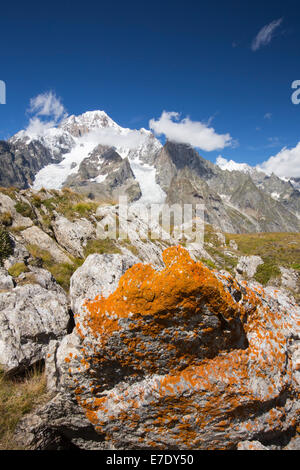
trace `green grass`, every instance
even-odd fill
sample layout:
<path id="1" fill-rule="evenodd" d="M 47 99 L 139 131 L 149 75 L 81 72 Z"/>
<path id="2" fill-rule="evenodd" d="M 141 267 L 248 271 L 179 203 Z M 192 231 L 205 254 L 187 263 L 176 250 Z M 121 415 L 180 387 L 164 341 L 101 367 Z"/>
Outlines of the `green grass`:
<path id="1" fill-rule="evenodd" d="M 300 259 L 300 233 L 257 233 L 253 234 L 227 234 L 226 237 L 227 241 L 234 239 L 238 246 L 241 255 L 256 255 L 261 256 L 264 261 L 267 265 L 281 266 L 295 269 L 299 266 L 298 260 Z"/>
<path id="2" fill-rule="evenodd" d="M 93 202 L 81 202 L 72 206 L 72 211 L 76 212 L 78 214 L 82 217 L 86 217 L 90 215 L 95 213 L 97 209 L 98 206 L 99 205 Z"/>
<path id="3" fill-rule="evenodd" d="M 44 268 L 50 271 L 54 278 L 56 279 L 57 283 L 63 287 L 65 291 L 69 291 L 70 282 L 70 278 L 77 268 L 81 266 L 84 261 L 85 260 L 69 256 L 71 257 L 72 263 L 57 263 L 52 257 L 50 253 L 46 250 L 41 249 L 38 245 L 27 245 L 27 249 L 33 258 L 37 258 L 41 260 Z"/>
<path id="4" fill-rule="evenodd" d="M 255 280 L 263 285 L 266 285 L 270 280 L 280 276 L 280 271 L 277 265 L 270 259 L 271 260 L 265 260 L 264 264 L 259 265 L 256 272 L 255 277 L 254 275 Z"/>
<path id="5" fill-rule="evenodd" d="M 17 277 L 21 274 L 25 272 L 28 272 L 28 268 L 27 267 L 23 262 L 18 262 L 20 263 L 16 263 L 8 269 L 8 273 L 13 277 Z"/>
<path id="6" fill-rule="evenodd" d="M 33 410 L 36 405 L 47 402 L 46 386 L 46 382 L 44 373 L 36 367 L 32 371 L 27 373 L 25 377 L 9 377 L 0 369 L 0 450 L 18 449 L 18 447 L 14 441 L 13 436 L 16 425 L 25 414 Z"/>
<path id="7" fill-rule="evenodd" d="M 42 203 L 50 214 L 50 219 L 54 210 L 61 214 L 67 218 L 71 221 L 79 217 L 88 217 L 95 214 L 98 204 L 94 202 L 85 201 L 84 196 L 73 192 L 66 188 L 60 192 L 53 190 L 51 192 L 51 197 L 42 201 Z"/>
<path id="8" fill-rule="evenodd" d="M 51 264 L 48 268 L 59 285 L 64 288 L 64 290 L 68 292 L 69 291 L 70 283 L 70 279 L 73 274 L 77 268 L 81 266 L 84 261 L 85 260 L 79 259 L 74 259 L 74 263 L 70 264 L 71 263 L 57 263 Z"/>
<path id="9" fill-rule="evenodd" d="M 114 241 L 108 238 L 107 239 L 100 240 L 102 239 L 89 240 L 86 247 L 85 248 L 85 257 L 86 257 L 91 254 L 97 253 L 102 254 L 108 253 L 112 254 L 116 254 L 121 253 L 121 251 L 119 247 L 117 247 Z"/>
<path id="10" fill-rule="evenodd" d="M 216 269 L 216 266 L 214 262 L 213 262 L 209 259 L 201 258 L 200 261 L 204 264 L 211 269 Z"/>
<path id="11" fill-rule="evenodd" d="M 291 268 L 295 270 L 299 270 L 300 272 L 300 264 L 299 263 L 295 263 L 291 265 Z"/>
<path id="12" fill-rule="evenodd" d="M 28 217 L 32 219 L 35 218 L 34 212 L 33 211 L 31 207 L 28 203 L 18 201 L 15 205 L 15 207 L 16 211 L 22 215 L 24 217 Z"/>

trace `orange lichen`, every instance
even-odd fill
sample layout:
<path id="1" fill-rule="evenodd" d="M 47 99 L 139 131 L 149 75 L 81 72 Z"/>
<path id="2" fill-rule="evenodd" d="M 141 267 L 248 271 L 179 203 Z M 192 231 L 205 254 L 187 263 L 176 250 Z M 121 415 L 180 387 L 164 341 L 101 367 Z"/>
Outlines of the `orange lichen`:
<path id="1" fill-rule="evenodd" d="M 281 330 L 283 326 L 282 313 L 272 311 L 261 299 L 266 294 L 259 289 L 254 292 L 244 283 L 243 288 L 230 276 L 220 278 L 201 263 L 193 261 L 186 250 L 179 246 L 167 249 L 163 254 L 165 268 L 158 272 L 148 265 L 136 264 L 123 275 L 116 290 L 106 298 L 99 296 L 85 303 L 85 317 L 81 324 L 76 323 L 77 334 L 85 340 L 81 362 L 87 368 L 101 370 L 111 361 L 115 361 L 120 369 L 130 370 L 131 377 L 152 377 L 150 383 L 137 382 L 116 394 L 113 388 L 100 395 L 107 385 L 103 377 L 103 390 L 97 374 L 90 391 L 79 390 L 76 397 L 97 430 L 111 436 L 124 424 L 133 431 L 138 423 L 145 434 L 144 445 L 163 449 L 164 435 L 167 429 L 168 441 L 183 448 L 200 448 L 207 445 L 203 439 L 203 434 L 209 425 L 220 437 L 211 443 L 211 448 L 223 448 L 227 436 L 236 433 L 235 417 L 243 418 L 246 407 L 250 407 L 254 415 L 262 400 L 275 400 L 285 388 L 291 375 L 290 366 L 286 357 L 286 337 Z M 277 408 L 275 412 L 266 412 L 266 420 L 278 427 L 285 410 Z M 254 418 L 240 427 L 250 434 L 260 426 L 258 419 Z M 146 426 L 141 420 L 140 409 L 151 408 L 151 424 Z M 240 341 L 242 330 L 249 340 L 242 346 Z M 236 301 L 230 292 L 237 291 L 242 301 Z M 257 386 L 251 386 L 251 378 L 256 380 Z M 226 410 L 220 420 L 220 409 Z M 91 337 L 84 336 L 83 331 L 88 331 Z M 109 421 L 114 421 L 114 427 L 110 428 Z M 88 402 L 82 396 L 90 395 Z M 151 439 L 146 436 L 151 431 Z"/>

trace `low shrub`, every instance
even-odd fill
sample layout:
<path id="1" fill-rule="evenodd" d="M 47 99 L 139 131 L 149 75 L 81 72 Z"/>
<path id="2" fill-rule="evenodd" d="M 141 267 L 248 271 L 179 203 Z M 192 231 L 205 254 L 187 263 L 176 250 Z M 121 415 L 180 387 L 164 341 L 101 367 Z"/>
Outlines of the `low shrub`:
<path id="1" fill-rule="evenodd" d="M 0 226 L 0 265 L 3 263 L 4 259 L 8 258 L 12 253 L 13 255 L 13 242 L 9 235 L 9 234 L 5 229 Z"/>
<path id="2" fill-rule="evenodd" d="M 15 205 L 15 207 L 16 211 L 22 215 L 23 217 L 27 217 L 32 218 L 35 216 L 31 207 L 28 203 L 18 201 Z"/>

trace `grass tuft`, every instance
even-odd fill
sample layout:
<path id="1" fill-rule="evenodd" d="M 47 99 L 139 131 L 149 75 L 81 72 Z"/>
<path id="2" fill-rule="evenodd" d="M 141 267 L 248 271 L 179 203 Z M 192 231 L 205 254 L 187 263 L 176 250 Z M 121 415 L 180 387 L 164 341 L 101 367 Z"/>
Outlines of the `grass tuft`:
<path id="1" fill-rule="evenodd" d="M 19 448 L 14 441 L 13 436 L 17 424 L 24 415 L 32 410 L 36 406 L 47 401 L 46 382 L 44 373 L 37 366 L 23 377 L 9 377 L 0 369 L 0 450 L 11 450 Z"/>

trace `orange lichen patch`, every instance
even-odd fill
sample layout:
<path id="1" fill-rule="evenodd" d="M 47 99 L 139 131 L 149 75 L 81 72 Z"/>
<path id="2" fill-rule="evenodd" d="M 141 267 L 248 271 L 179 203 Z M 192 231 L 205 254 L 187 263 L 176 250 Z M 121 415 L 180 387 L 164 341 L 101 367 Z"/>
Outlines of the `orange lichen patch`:
<path id="1" fill-rule="evenodd" d="M 85 325 L 94 337 L 99 338 L 99 347 L 105 348 L 106 343 L 116 334 L 120 336 L 126 348 L 126 360 L 116 356 L 125 366 L 128 358 L 135 358 L 133 366 L 138 367 L 143 361 L 143 369 L 147 369 L 152 372 L 156 370 L 157 351 L 150 350 L 148 345 L 164 331 L 166 342 L 162 338 L 161 342 L 169 351 L 171 359 L 166 366 L 170 369 L 177 368 L 174 354 L 177 358 L 178 368 L 195 362 L 195 353 L 183 352 L 176 342 L 180 331 L 176 331 L 176 337 L 171 331 L 172 339 L 168 338 L 167 323 L 180 323 L 177 329 L 185 331 L 192 316 L 201 315 L 202 304 L 205 303 L 208 314 L 221 316 L 229 323 L 238 318 L 243 318 L 244 313 L 242 309 L 236 305 L 231 296 L 224 288 L 221 281 L 207 268 L 201 263 L 194 262 L 190 257 L 187 251 L 180 247 L 173 247 L 166 250 L 162 255 L 166 266 L 164 270 L 156 272 L 151 266 L 138 264 L 129 269 L 122 277 L 115 292 L 107 298 L 99 298 L 85 303 L 86 313 Z M 204 340 L 213 341 L 214 328 L 203 325 L 201 333 Z M 124 332 L 119 324 L 122 319 L 127 320 L 129 328 Z M 138 330 L 142 335 L 138 338 L 128 334 L 128 330 Z M 199 332 L 199 321 L 194 331 L 190 329 L 195 339 Z"/>
<path id="2" fill-rule="evenodd" d="M 200 263 L 192 260 L 187 251 L 180 247 L 171 247 L 163 253 L 165 268 L 158 272 L 148 265 L 136 264 L 123 275 L 115 292 L 106 298 L 100 297 L 85 303 L 85 316 L 76 327 L 78 334 L 84 341 L 81 360 L 90 378 L 84 389 L 79 389 L 76 396 L 91 422 L 112 441 L 124 425 L 132 437 L 135 432 L 144 433 L 143 446 L 162 448 L 167 444 L 179 448 L 207 448 L 206 430 L 211 429 L 210 448 L 229 448 L 234 435 L 256 433 L 262 430 L 260 411 L 263 402 L 276 401 L 281 394 L 288 391 L 292 378 L 291 361 L 287 356 L 287 331 L 291 326 L 282 311 L 268 308 L 264 290 L 253 291 L 245 282 L 242 287 L 230 275 L 223 279 Z M 294 416 L 285 417 L 284 409 L 274 405 L 275 410 L 265 410 L 264 426 L 280 430 L 284 420 L 288 420 L 288 426 L 297 426 L 293 422 Z M 106 367 L 115 363 L 122 385 L 115 388 L 113 371 L 107 376 Z M 135 442 L 141 442 L 139 435 Z M 122 372 L 125 378 L 122 383 Z"/>

